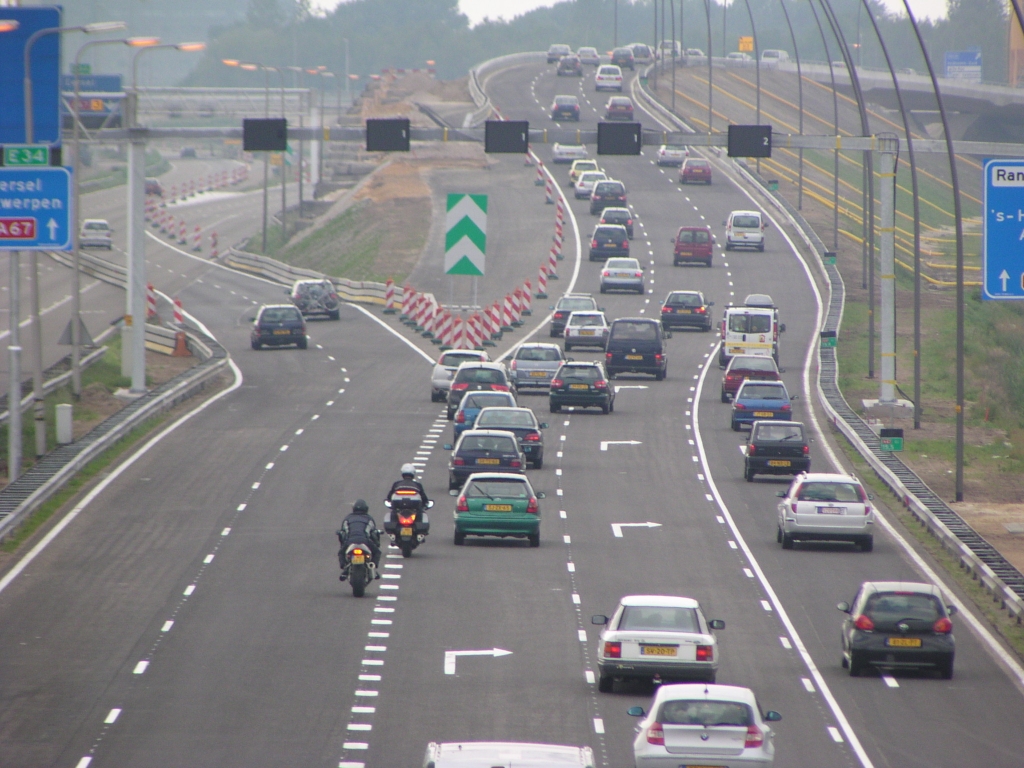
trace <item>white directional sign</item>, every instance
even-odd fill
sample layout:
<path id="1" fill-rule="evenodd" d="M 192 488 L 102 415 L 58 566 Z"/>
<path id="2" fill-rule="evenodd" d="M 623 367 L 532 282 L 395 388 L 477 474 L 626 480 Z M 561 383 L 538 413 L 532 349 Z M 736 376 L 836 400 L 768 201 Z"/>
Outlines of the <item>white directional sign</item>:
<path id="1" fill-rule="evenodd" d="M 485 272 L 485 263 L 488 195 L 450 193 L 447 198 L 446 229 L 444 269 L 446 275 L 459 275 L 483 276 Z"/>
<path id="2" fill-rule="evenodd" d="M 444 667 L 444 674 L 453 676 L 456 672 L 456 659 L 460 656 L 485 656 L 498 657 L 512 655 L 513 652 L 507 650 L 495 648 L 484 650 L 454 650 L 445 652 Z"/>
<path id="3" fill-rule="evenodd" d="M 641 445 L 642 441 L 629 440 L 627 441 L 600 441 L 600 451 L 607 451 L 609 446 L 616 445 L 623 445 L 632 446 Z"/>
<path id="4" fill-rule="evenodd" d="M 648 521 L 647 522 L 635 523 L 615 523 L 611 525 L 614 537 L 621 538 L 623 537 L 623 528 L 654 528 L 661 527 L 663 524 Z"/>

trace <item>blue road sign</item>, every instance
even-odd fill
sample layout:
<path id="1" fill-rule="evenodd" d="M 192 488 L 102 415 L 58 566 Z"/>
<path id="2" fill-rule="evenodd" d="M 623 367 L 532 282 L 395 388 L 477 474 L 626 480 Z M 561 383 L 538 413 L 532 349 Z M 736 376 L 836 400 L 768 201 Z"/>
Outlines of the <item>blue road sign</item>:
<path id="1" fill-rule="evenodd" d="M 38 30 L 61 26 L 61 7 L 5 7 L 0 10 L 0 17 L 19 21 L 19 29 L 0 34 L 0 144 L 26 143 L 24 115 L 24 47 L 31 35 Z M 60 34 L 50 34 L 40 37 L 33 46 L 31 56 L 34 143 L 61 144 L 61 130 L 59 109 L 60 95 Z"/>
<path id="2" fill-rule="evenodd" d="M 945 78 L 964 80 L 980 83 L 982 79 L 982 53 L 980 49 L 968 49 L 970 50 L 946 52 L 945 57 Z"/>
<path id="3" fill-rule="evenodd" d="M 72 213 L 70 207 L 71 174 L 68 169 L 61 167 L 22 168 L 0 168 L 0 251 L 23 250 L 70 250 Z"/>
<path id="4" fill-rule="evenodd" d="M 1024 159 L 992 160 L 984 162 L 983 239 L 983 298 L 993 300 L 1024 300 Z"/>
<path id="5" fill-rule="evenodd" d="M 78 89 L 79 93 L 94 92 L 119 92 L 123 91 L 122 82 L 122 76 L 118 74 L 112 75 L 89 74 L 78 76 Z M 75 76 L 71 74 L 61 75 L 61 88 L 65 94 L 73 94 L 75 90 Z"/>

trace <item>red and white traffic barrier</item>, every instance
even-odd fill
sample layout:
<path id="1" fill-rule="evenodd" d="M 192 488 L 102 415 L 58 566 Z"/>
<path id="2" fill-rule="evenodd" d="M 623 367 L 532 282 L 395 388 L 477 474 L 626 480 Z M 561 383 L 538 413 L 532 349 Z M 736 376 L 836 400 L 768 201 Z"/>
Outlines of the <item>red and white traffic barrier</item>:
<path id="1" fill-rule="evenodd" d="M 169 202 L 172 204 L 177 201 L 177 184 L 171 186 L 170 197 Z"/>
<path id="2" fill-rule="evenodd" d="M 551 179 L 546 177 L 545 180 L 545 192 L 546 198 L 545 200 L 546 204 L 552 204 L 555 202 L 554 198 L 553 187 Z"/>
<path id="3" fill-rule="evenodd" d="M 193 246 L 192 250 L 195 252 L 202 252 L 202 243 L 201 245 L 202 237 L 200 227 L 199 225 L 196 225 L 194 229 L 193 236 Z"/>
<path id="4" fill-rule="evenodd" d="M 548 268 L 548 278 L 552 280 L 559 279 L 557 272 L 557 252 L 553 246 L 549 253 Z"/>
<path id="5" fill-rule="evenodd" d="M 564 209 L 562 199 L 560 195 L 556 201 L 556 225 L 560 227 L 564 221 Z"/>
<path id="6" fill-rule="evenodd" d="M 455 317 L 453 321 L 453 329 L 451 337 L 451 346 L 456 349 L 463 349 L 466 340 L 465 337 L 464 320 L 460 317 Z"/>
<path id="7" fill-rule="evenodd" d="M 440 329 L 438 334 L 441 340 L 442 347 L 451 347 L 452 343 L 453 325 L 453 318 L 451 314 L 448 310 L 443 310 L 440 322 Z"/>
<path id="8" fill-rule="evenodd" d="M 180 220 L 177 240 L 178 244 L 183 245 L 187 245 L 187 226 L 184 220 Z"/>
<path id="9" fill-rule="evenodd" d="M 506 297 L 510 301 L 512 309 L 513 323 L 514 326 L 521 325 L 522 306 L 518 288 Z"/>
<path id="10" fill-rule="evenodd" d="M 536 165 L 537 171 L 537 175 L 535 181 L 535 186 L 543 186 L 545 183 L 545 178 L 544 167 L 543 162 L 538 159 Z"/>
<path id="11" fill-rule="evenodd" d="M 430 312 L 433 299 L 433 295 L 425 294 L 416 313 L 416 328 L 422 331 L 427 329 L 428 316 Z"/>
<path id="12" fill-rule="evenodd" d="M 147 283 L 147 292 L 146 296 L 147 302 L 147 321 L 154 319 L 159 320 L 157 309 L 157 299 L 154 286 L 150 283 Z"/>
<path id="13" fill-rule="evenodd" d="M 385 285 L 385 301 L 383 313 L 387 314 L 394 314 L 396 310 L 395 307 L 395 285 L 393 279 L 387 279 Z"/>
<path id="14" fill-rule="evenodd" d="M 533 158 L 531 153 L 528 148 L 528 150 L 525 156 L 525 160 L 524 165 L 529 166 L 533 165 Z"/>
<path id="15" fill-rule="evenodd" d="M 408 318 L 408 313 L 411 308 L 411 304 L 415 294 L 415 290 L 410 285 L 406 284 L 403 288 L 403 296 L 400 317 L 403 318 Z"/>
<path id="16" fill-rule="evenodd" d="M 528 279 L 524 281 L 524 287 L 516 290 L 521 291 L 521 298 L 523 309 L 522 314 L 527 316 L 532 315 L 532 301 L 533 297 L 532 286 L 532 282 Z"/>
<path id="17" fill-rule="evenodd" d="M 502 331 L 509 331 L 513 330 L 513 323 L 515 319 L 513 315 L 511 300 L 511 298 L 507 293 L 501 305 L 502 313 Z"/>
<path id="18" fill-rule="evenodd" d="M 216 231 L 212 231 L 209 237 L 210 241 L 210 257 L 214 259 L 218 258 L 219 254 L 218 249 L 218 237 Z"/>
<path id="19" fill-rule="evenodd" d="M 500 339 L 502 335 L 501 324 L 501 314 L 499 306 L 496 303 L 484 309 L 484 314 L 486 321 L 486 328 L 491 339 Z"/>
<path id="20" fill-rule="evenodd" d="M 164 234 L 168 233 L 169 229 L 173 232 L 174 217 L 169 215 L 165 213 L 161 220 L 160 225 L 160 232 Z"/>
<path id="21" fill-rule="evenodd" d="M 183 307 L 180 298 L 175 298 L 173 302 L 174 323 L 177 328 L 175 348 L 171 355 L 178 357 L 190 356 L 191 354 L 187 346 L 187 342 L 185 330 Z"/>
<path id="22" fill-rule="evenodd" d="M 190 180 L 188 187 L 188 194 L 187 196 L 191 198 L 195 195 L 196 189 L 195 180 Z"/>
<path id="23" fill-rule="evenodd" d="M 547 267 L 543 265 L 539 268 L 538 283 L 536 298 L 544 299 L 548 298 L 547 289 Z"/>
<path id="24" fill-rule="evenodd" d="M 555 233 L 553 239 L 554 243 L 553 248 L 557 259 L 561 261 L 564 257 L 562 253 L 563 238 L 561 227 L 556 225 Z"/>

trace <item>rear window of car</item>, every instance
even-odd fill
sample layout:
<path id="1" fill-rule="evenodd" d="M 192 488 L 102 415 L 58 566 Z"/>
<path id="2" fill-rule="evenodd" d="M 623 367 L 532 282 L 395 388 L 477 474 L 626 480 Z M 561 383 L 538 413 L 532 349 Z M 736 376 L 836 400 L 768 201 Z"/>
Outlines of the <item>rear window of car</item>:
<path id="1" fill-rule="evenodd" d="M 601 370 L 596 366 L 588 365 L 582 366 L 565 366 L 559 370 L 557 375 L 564 379 L 584 380 L 589 381 L 599 380 L 603 378 Z"/>
<path id="2" fill-rule="evenodd" d="M 743 703 L 706 700 L 694 701 L 668 701 L 663 704 L 657 721 L 664 724 L 711 726 L 753 726 L 752 714 L 749 706 Z"/>
<path id="3" fill-rule="evenodd" d="M 787 399 L 786 392 L 783 387 L 766 383 L 749 383 L 749 379 L 742 387 L 738 397 L 744 399 L 784 400 Z"/>
<path id="4" fill-rule="evenodd" d="M 625 190 L 621 182 L 598 182 L 594 189 L 597 194 L 612 194 L 619 195 L 624 194 Z"/>
<path id="5" fill-rule="evenodd" d="M 671 294 L 668 298 L 667 304 L 675 306 L 694 307 L 704 306 L 700 294 L 684 293 Z"/>
<path id="6" fill-rule="evenodd" d="M 603 222 L 619 224 L 629 221 L 631 215 L 626 211 L 622 211 L 609 209 L 605 209 L 602 218 Z"/>
<path id="7" fill-rule="evenodd" d="M 480 383 L 501 384 L 505 384 L 505 377 L 501 371 L 488 368 L 461 368 L 458 373 L 456 379 L 460 383 L 469 382 Z"/>
<path id="8" fill-rule="evenodd" d="M 530 492 L 526 483 L 520 480 L 486 479 L 488 480 L 477 480 L 470 482 L 463 492 L 465 496 L 471 498 L 491 498 L 495 497 L 527 499 L 531 496 Z"/>
<path id="9" fill-rule="evenodd" d="M 274 322 L 301 321 L 301 316 L 298 310 L 290 307 L 284 307 L 280 308 L 270 308 L 264 309 L 260 316 L 260 322 Z"/>
<path id="10" fill-rule="evenodd" d="M 710 242 L 710 234 L 705 230 L 681 230 L 677 237 L 677 242 L 682 243 L 690 243 L 705 244 Z"/>
<path id="11" fill-rule="evenodd" d="M 760 218 L 756 216 L 737 216 L 733 218 L 733 227 L 738 228 L 760 228 Z"/>
<path id="12" fill-rule="evenodd" d="M 515 442 L 512 438 L 501 436 L 475 436 L 470 436 L 464 437 L 460 446 L 460 450 L 473 451 L 498 451 L 508 453 L 513 453 L 517 450 Z"/>
<path id="13" fill-rule="evenodd" d="M 604 75 L 610 75 L 612 76 L 621 74 L 621 70 L 616 66 L 600 66 L 597 74 Z"/>
<path id="14" fill-rule="evenodd" d="M 838 481 L 810 481 L 802 484 L 798 492 L 798 500 L 805 501 L 844 502 L 856 503 L 862 501 L 860 487 L 854 483 Z"/>
<path id="15" fill-rule="evenodd" d="M 557 305 L 557 309 L 562 310 L 589 310 L 595 308 L 595 303 L 593 299 L 589 298 L 562 298 Z"/>
<path id="16" fill-rule="evenodd" d="M 730 366 L 729 372 L 747 371 L 768 372 L 776 372 L 776 367 L 773 360 L 768 357 L 757 356 L 759 357 L 750 357 L 734 358 Z"/>
<path id="17" fill-rule="evenodd" d="M 766 441 L 788 441 L 796 443 L 803 442 L 803 431 L 802 427 L 794 425 L 760 424 L 757 429 L 755 434 L 752 439 Z"/>
<path id="18" fill-rule="evenodd" d="M 574 314 L 570 318 L 568 324 L 575 327 L 580 326 L 593 327 L 591 326 L 603 327 L 605 324 L 604 318 L 598 314 Z"/>
<path id="19" fill-rule="evenodd" d="M 882 592 L 871 595 L 866 601 L 864 612 L 874 617 L 885 617 L 895 621 L 902 619 L 919 620 L 932 623 L 943 615 L 939 601 L 934 595 L 915 593 L 904 593 Z"/>
<path id="20" fill-rule="evenodd" d="M 631 107 L 632 105 L 630 99 L 625 97 L 613 97 L 609 102 L 610 106 L 617 107 Z"/>
<path id="21" fill-rule="evenodd" d="M 596 171 L 598 167 L 596 161 L 577 161 L 572 169 L 578 173 L 589 171 Z"/>
<path id="22" fill-rule="evenodd" d="M 553 361 L 561 360 L 560 350 L 556 348 L 550 347 L 539 348 L 535 347 L 520 347 L 517 351 L 515 358 L 516 360 L 546 362 Z"/>
<path id="23" fill-rule="evenodd" d="M 83 229 L 90 230 L 96 230 L 105 231 L 109 229 L 109 225 L 105 222 L 86 222 Z"/>
<path id="24" fill-rule="evenodd" d="M 588 170 L 580 175 L 580 182 L 595 182 L 605 177 L 605 173 L 598 171 L 594 171 Z"/>
<path id="25" fill-rule="evenodd" d="M 618 626 L 618 630 L 643 630 L 658 631 L 699 632 L 700 628 L 696 610 L 688 607 L 658 606 L 626 606 L 624 610 Z"/>
<path id="26" fill-rule="evenodd" d="M 578 105 L 578 101 L 577 97 L 571 96 L 556 96 L 555 101 L 556 105 L 570 106 Z"/>
<path id="27" fill-rule="evenodd" d="M 624 233 L 620 225 L 613 225 L 611 226 L 600 226 L 595 229 L 594 237 L 601 237 L 615 239 L 622 237 Z"/>
<path id="28" fill-rule="evenodd" d="M 464 362 L 471 361 L 480 361 L 480 356 L 479 355 L 449 352 L 444 354 L 440 360 L 440 364 L 444 366 L 457 366 Z"/>
<path id="29" fill-rule="evenodd" d="M 709 164 L 707 160 L 699 159 L 688 159 L 684 161 L 686 168 L 708 168 Z"/>
<path id="30" fill-rule="evenodd" d="M 614 269 L 639 270 L 639 262 L 635 259 L 617 258 L 607 259 L 606 268 Z"/>
<path id="31" fill-rule="evenodd" d="M 487 413 L 482 413 L 478 418 L 476 426 L 479 428 L 491 427 L 498 428 L 504 426 L 525 428 L 523 427 L 536 427 L 536 421 L 532 413 L 524 411 L 507 411 L 502 411 Z"/>
<path id="32" fill-rule="evenodd" d="M 510 395 L 506 393 L 480 393 L 476 394 L 471 394 L 465 397 L 461 406 L 464 409 L 474 408 L 481 409 L 485 407 L 512 405 L 512 399 Z"/>
<path id="33" fill-rule="evenodd" d="M 612 329 L 612 338 L 619 340 L 652 341 L 657 340 L 657 326 L 651 322 L 627 322 L 614 322 Z"/>

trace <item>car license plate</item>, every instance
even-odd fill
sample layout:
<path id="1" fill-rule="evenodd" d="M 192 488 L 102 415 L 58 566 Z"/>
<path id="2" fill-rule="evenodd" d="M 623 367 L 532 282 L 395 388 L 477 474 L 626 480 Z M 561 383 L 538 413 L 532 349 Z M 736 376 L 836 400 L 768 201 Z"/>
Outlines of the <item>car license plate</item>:
<path id="1" fill-rule="evenodd" d="M 792 465 L 790 460 L 768 460 L 768 466 L 775 467 L 788 467 Z"/>
<path id="2" fill-rule="evenodd" d="M 769 418 L 774 416 L 774 413 L 771 411 L 756 411 L 752 413 L 756 417 L 760 417 Z"/>
<path id="3" fill-rule="evenodd" d="M 837 507 L 818 507 L 817 510 L 819 514 L 841 515 L 845 513 L 845 508 Z"/>
<path id="4" fill-rule="evenodd" d="M 671 646 L 647 645 L 640 645 L 640 651 L 641 655 L 652 656 L 667 656 L 676 657 L 678 651 L 677 647 Z"/>
<path id="5" fill-rule="evenodd" d="M 675 309 L 676 313 L 681 314 L 691 314 L 691 310 L 689 309 Z"/>
<path id="6" fill-rule="evenodd" d="M 583 389 L 581 390 L 586 390 L 590 388 L 588 384 L 571 384 L 570 389 L 578 390 Z"/>
<path id="7" fill-rule="evenodd" d="M 352 558 L 352 564 L 357 565 L 361 565 L 365 563 L 365 556 L 361 555 L 354 555 Z"/>
<path id="8" fill-rule="evenodd" d="M 500 464 L 500 460 L 496 458 L 476 458 L 476 464 L 485 465 L 496 465 Z"/>
<path id="9" fill-rule="evenodd" d="M 918 648 L 922 646 L 922 640 L 919 638 L 893 637 L 888 637 L 885 644 L 890 647 L 897 647 Z"/>
<path id="10" fill-rule="evenodd" d="M 288 329 L 276 329 L 273 331 L 273 335 L 288 335 L 292 332 Z"/>
<path id="11" fill-rule="evenodd" d="M 501 512 L 512 512 L 512 505 L 504 504 L 484 504 L 484 511 Z"/>
<path id="12" fill-rule="evenodd" d="M 583 330 L 579 332 L 580 336 L 595 336 L 595 331 L 591 330 Z"/>
<path id="13" fill-rule="evenodd" d="M 616 243 L 606 243 L 602 245 L 604 246 L 602 247 L 608 248 L 612 248 L 616 247 Z"/>
<path id="14" fill-rule="evenodd" d="M 406 536 L 410 536 L 414 533 L 412 527 L 402 527 L 399 535 Z"/>
<path id="15" fill-rule="evenodd" d="M 545 377 L 549 374 L 543 371 L 533 371 L 529 373 L 531 377 Z"/>
<path id="16" fill-rule="evenodd" d="M 625 358 L 627 360 L 640 360 L 644 359 L 642 355 L 626 355 Z"/>

